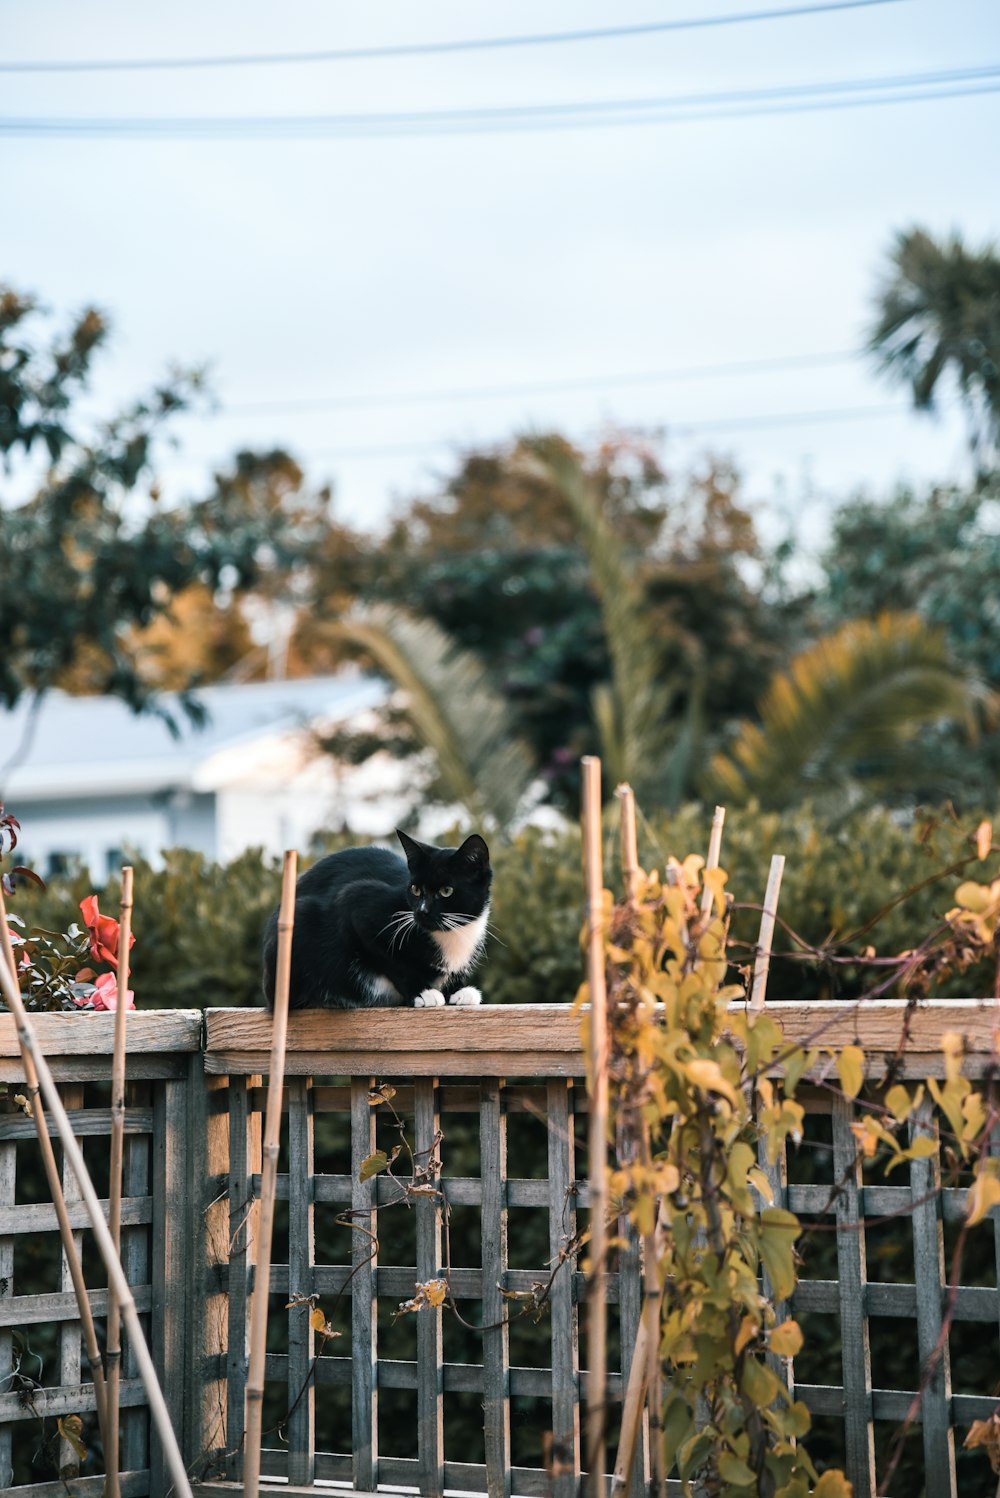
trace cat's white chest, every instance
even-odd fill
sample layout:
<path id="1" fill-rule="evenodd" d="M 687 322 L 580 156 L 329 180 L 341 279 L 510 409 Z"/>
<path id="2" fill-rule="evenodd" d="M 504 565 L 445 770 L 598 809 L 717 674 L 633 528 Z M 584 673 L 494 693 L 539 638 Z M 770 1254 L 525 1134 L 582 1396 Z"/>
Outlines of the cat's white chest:
<path id="1" fill-rule="evenodd" d="M 449 975 L 461 972 L 471 965 L 485 940 L 489 910 L 488 905 L 476 920 L 453 930 L 434 931 L 430 934 L 442 953 L 442 973 Z"/>

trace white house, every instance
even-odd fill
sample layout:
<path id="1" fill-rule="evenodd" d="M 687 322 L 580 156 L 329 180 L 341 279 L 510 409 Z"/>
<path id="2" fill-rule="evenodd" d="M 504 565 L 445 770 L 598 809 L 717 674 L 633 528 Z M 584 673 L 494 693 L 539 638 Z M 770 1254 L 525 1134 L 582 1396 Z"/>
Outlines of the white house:
<path id="1" fill-rule="evenodd" d="M 164 698 L 181 731 L 177 738 L 159 716 L 137 715 L 117 699 L 48 693 L 35 710 L 25 698 L 13 711 L 0 711 L 0 798 L 23 825 L 17 857 L 46 875 L 77 859 L 97 880 L 120 866 L 125 851 L 138 852 L 155 863 L 164 848 L 184 846 L 225 861 L 252 845 L 278 855 L 286 846 L 305 850 L 316 831 L 345 828 L 365 838 L 385 836 L 407 811 L 406 783 L 414 771 L 386 754 L 377 754 L 363 766 L 347 766 L 316 750 L 315 732 L 349 725 L 361 727 L 389 693 L 384 684 L 350 669 L 335 676 L 204 687 L 197 695 L 208 716 L 203 728 L 193 727 L 175 697 Z"/>

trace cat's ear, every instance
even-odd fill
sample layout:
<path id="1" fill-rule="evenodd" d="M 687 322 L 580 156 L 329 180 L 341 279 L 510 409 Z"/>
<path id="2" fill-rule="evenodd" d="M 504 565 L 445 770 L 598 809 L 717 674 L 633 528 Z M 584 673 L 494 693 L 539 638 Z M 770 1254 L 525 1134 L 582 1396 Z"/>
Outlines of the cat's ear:
<path id="1" fill-rule="evenodd" d="M 415 857 L 419 857 L 426 852 L 425 846 L 397 827 L 396 833 L 408 862 Z"/>
<path id="2" fill-rule="evenodd" d="M 489 864 L 489 849 L 484 839 L 478 834 L 471 834 L 453 856 L 454 860 L 477 870 L 484 870 Z"/>

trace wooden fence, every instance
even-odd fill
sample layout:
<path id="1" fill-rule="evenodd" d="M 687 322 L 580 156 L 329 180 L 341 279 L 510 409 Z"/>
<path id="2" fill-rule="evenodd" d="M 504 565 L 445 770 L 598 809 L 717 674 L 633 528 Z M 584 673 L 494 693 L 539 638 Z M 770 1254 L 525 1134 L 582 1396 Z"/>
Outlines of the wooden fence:
<path id="1" fill-rule="evenodd" d="M 586 1335 L 583 1273 L 574 1262 L 552 1270 L 588 1212 L 577 1119 L 587 1108 L 578 1019 L 563 1005 L 465 1011 L 305 1013 L 291 1015 L 265 1414 L 264 1486 L 288 1493 L 405 1487 L 431 1496 L 447 1490 L 569 1498 L 578 1491 Z M 128 1182 L 123 1210 L 126 1260 L 182 1447 L 202 1496 L 238 1491 L 260 1147 L 271 1021 L 260 1011 L 208 1010 L 130 1016 Z M 961 1215 L 965 1190 L 934 1191 L 939 1162 L 919 1160 L 890 1179 L 859 1174 L 847 1108 L 818 1088 L 805 1094 L 816 1144 L 804 1177 L 794 1156 L 780 1167 L 784 1203 L 825 1234 L 830 1251 L 807 1263 L 792 1309 L 810 1332 L 824 1322 L 835 1334 L 825 1366 L 796 1381 L 796 1396 L 840 1431 L 856 1496 L 874 1492 L 878 1438 L 916 1405 L 929 1495 L 967 1498 L 993 1491 L 982 1455 L 965 1472 L 954 1433 L 996 1408 L 990 1385 L 953 1391 L 947 1341 L 935 1376 L 920 1390 L 920 1365 L 939 1339 L 947 1297 L 954 1296 L 953 1350 L 970 1336 L 1000 1352 L 997 1275 L 948 1291 L 943 1239 Z M 36 1288 L 27 1247 L 55 1237 L 55 1214 L 43 1201 L 22 1203 L 17 1190 L 17 1158 L 31 1149 L 32 1123 L 9 1101 L 0 1119 L 0 1487 L 22 1498 L 66 1494 L 63 1482 L 24 1475 L 24 1450 L 58 1449 L 57 1415 L 92 1411 L 92 1386 L 81 1382 L 79 1325 L 53 1250 L 55 1284 Z M 41 1039 L 85 1140 L 108 1134 L 111 1016 L 46 1016 Z M 967 1036 L 966 1074 L 983 1078 L 992 1066 L 994 1005 L 968 1001 L 921 1005 L 909 1028 L 908 1075 L 941 1074 L 939 1039 L 946 1028 Z M 873 1082 L 899 1045 L 903 1006 L 881 1002 L 853 1012 L 831 1003 L 781 1009 L 790 1039 L 822 1032 L 827 1046 L 860 1039 L 872 1058 Z M 610 1316 L 609 1444 L 642 1305 L 639 1255 L 627 1242 L 605 1284 Z M 168 1481 L 126 1356 L 124 1494 L 166 1498 Z M 865 1222 L 897 1213 L 913 1248 L 904 1272 L 869 1274 Z M 872 1329 L 889 1326 L 915 1338 L 907 1388 L 884 1387 L 872 1373 Z M 25 1395 L 10 1384 L 32 1326 L 43 1358 L 45 1391 Z M 0 1020 L 0 1078 L 18 1080 L 16 1046 Z M 439 1160 L 447 1211 L 420 1185 L 432 1156 Z M 642 1440 L 628 1489 L 639 1498 L 648 1481 L 648 1453 Z M 100 1492 L 101 1478 L 69 1478 L 72 1495 Z M 415 1312 L 398 1308 L 415 1297 L 433 1302 Z M 105 1291 L 92 1291 L 95 1316 L 103 1314 Z M 19 1450 L 21 1466 L 13 1486 L 7 1473 Z M 991 1224 L 1000 1264 L 1000 1222 Z"/>

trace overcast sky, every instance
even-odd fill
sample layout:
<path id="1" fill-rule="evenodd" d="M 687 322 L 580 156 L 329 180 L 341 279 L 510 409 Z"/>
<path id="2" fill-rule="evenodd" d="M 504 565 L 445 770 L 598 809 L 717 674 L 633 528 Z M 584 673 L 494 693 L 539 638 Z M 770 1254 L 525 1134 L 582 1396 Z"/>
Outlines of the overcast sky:
<path id="1" fill-rule="evenodd" d="M 461 445 L 496 442 L 522 427 L 559 428 L 582 441 L 608 423 L 667 428 L 667 466 L 681 467 L 709 448 L 732 455 L 746 476 L 748 497 L 784 507 L 816 535 L 833 499 L 860 485 L 882 492 L 896 480 L 961 477 L 966 463 L 961 418 L 917 419 L 852 351 L 860 349 L 880 268 L 895 230 L 920 222 L 937 234 L 959 229 L 974 245 L 998 235 L 999 92 L 973 96 L 703 121 L 379 138 L 210 140 L 4 135 L 0 278 L 37 293 L 62 315 L 93 301 L 111 314 L 116 331 L 94 391 L 108 408 L 150 384 L 171 361 L 210 364 L 222 412 L 182 423 L 183 449 L 164 463 L 170 493 L 195 492 L 238 445 L 288 445 L 315 479 L 332 479 L 342 516 L 374 525 L 394 499 L 431 488 Z M 1000 4 L 995 0 L 895 0 L 852 10 L 601 40 L 412 57 L 187 70 L 0 74 L 3 119 L 326 115 L 668 97 L 1000 66 Z M 354 6 L 323 0 L 180 0 L 158 7 L 106 0 L 4 0 L 0 60 L 167 58 L 302 51 L 550 32 L 760 11 L 769 0 L 505 0 L 503 6 L 453 0 Z M 630 382 L 630 377 L 802 357 L 799 366 Z M 530 389 L 577 380 L 578 388 Z"/>

